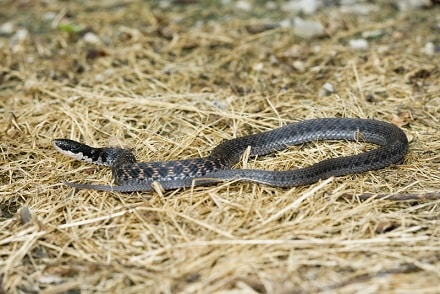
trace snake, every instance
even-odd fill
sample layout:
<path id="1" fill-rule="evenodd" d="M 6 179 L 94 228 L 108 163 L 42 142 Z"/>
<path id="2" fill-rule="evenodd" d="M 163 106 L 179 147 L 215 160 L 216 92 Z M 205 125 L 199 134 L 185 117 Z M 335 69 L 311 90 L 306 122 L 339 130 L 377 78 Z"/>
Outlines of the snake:
<path id="1" fill-rule="evenodd" d="M 216 184 L 220 181 L 241 181 L 258 183 L 276 187 L 291 187 L 307 185 L 332 177 L 361 173 L 384 168 L 390 165 L 402 163 L 408 148 L 408 139 L 403 130 L 394 124 L 380 120 L 355 118 L 318 118 L 287 124 L 276 129 L 223 141 L 213 148 L 209 156 L 167 161 L 139 162 L 131 150 L 111 147 L 97 148 L 68 139 L 53 139 L 53 145 L 56 150 L 69 157 L 85 162 L 111 167 L 114 184 L 110 185 L 92 184 L 85 184 L 73 182 L 64 182 L 69 186 L 80 189 L 90 189 L 102 191 L 127 192 L 139 192 L 155 190 L 159 187 L 166 190 Z M 340 140 L 370 143 L 378 146 L 374 149 L 354 155 L 330 158 L 302 168 L 283 170 L 246 169 L 234 168 L 246 150 L 250 149 L 249 156 L 254 157 L 268 154 L 285 149 L 289 146 L 298 145 L 324 140 Z"/>

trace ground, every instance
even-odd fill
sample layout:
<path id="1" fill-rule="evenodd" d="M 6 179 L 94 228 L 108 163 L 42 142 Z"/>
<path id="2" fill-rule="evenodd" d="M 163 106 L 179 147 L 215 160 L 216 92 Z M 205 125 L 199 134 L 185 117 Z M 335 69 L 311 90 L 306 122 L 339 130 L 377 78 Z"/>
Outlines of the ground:
<path id="1" fill-rule="evenodd" d="M 440 188 L 440 8 L 434 0 L 418 7 L 402 7 L 403 1 L 356 1 L 344 7 L 329 1 L 297 12 L 294 1 L 182 1 L 15 1 L 3 0 L 0 12 L 0 255 L 0 290 L 5 293 L 355 293 L 437 293 L 440 276 L 440 201 L 438 195 Z M 177 159 L 204 156 L 223 140 L 272 129 L 290 122 L 323 117 L 352 117 L 381 119 L 403 128 L 411 144 L 403 163 L 375 171 L 330 179 L 305 187 L 277 188 L 251 183 L 223 183 L 207 187 L 143 193 L 115 193 L 73 189 L 63 184 L 64 180 L 86 183 L 111 183 L 110 170 L 77 162 L 58 153 L 50 143 L 56 138 L 69 138 L 96 146 L 120 146 L 132 148 L 141 161 Z M 276 154 L 241 162 L 237 168 L 289 169 L 309 165 L 326 158 L 359 153 L 370 147 L 358 142 L 322 142 L 289 148 Z M 392 196 L 392 200 L 362 199 L 364 193 Z M 410 200 L 401 201 L 404 194 L 412 195 Z"/>

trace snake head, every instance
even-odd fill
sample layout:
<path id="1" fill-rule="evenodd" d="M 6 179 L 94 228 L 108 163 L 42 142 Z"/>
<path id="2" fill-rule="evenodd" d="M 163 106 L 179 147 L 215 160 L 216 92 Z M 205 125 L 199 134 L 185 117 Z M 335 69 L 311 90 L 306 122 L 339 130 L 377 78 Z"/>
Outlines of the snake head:
<path id="1" fill-rule="evenodd" d="M 84 144 L 68 139 L 53 139 L 53 145 L 57 151 L 67 156 L 77 160 L 95 164 L 100 165 L 109 165 L 108 163 L 102 160 L 102 148 L 94 148 Z"/>
<path id="2" fill-rule="evenodd" d="M 117 162 L 120 164 L 127 163 L 132 163 L 136 162 L 134 154 L 130 151 L 125 149 L 119 148 L 97 148 L 89 146 L 85 144 L 81 143 L 68 139 L 53 139 L 53 145 L 57 151 L 67 156 L 77 160 L 97 165 L 112 166 Z"/>
<path id="3" fill-rule="evenodd" d="M 54 139 L 53 141 L 53 145 L 57 151 L 63 153 L 67 151 L 68 152 L 78 153 L 82 152 L 85 145 L 81 143 L 68 139 Z"/>

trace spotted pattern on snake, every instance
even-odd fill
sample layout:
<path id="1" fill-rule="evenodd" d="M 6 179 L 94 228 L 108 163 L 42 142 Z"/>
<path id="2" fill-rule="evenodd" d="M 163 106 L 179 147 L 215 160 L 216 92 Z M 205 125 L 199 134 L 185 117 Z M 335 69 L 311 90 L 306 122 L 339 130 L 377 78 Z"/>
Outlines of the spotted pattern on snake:
<path id="1" fill-rule="evenodd" d="M 99 165 L 111 166 L 115 186 L 65 182 L 72 187 L 82 189 L 91 189 L 103 191 L 132 192 L 137 191 L 153 191 L 153 183 L 157 182 L 164 190 L 203 185 L 213 184 L 221 181 L 241 181 L 254 182 L 279 187 L 288 187 L 306 185 L 334 176 L 339 176 L 380 169 L 402 161 L 408 149 L 408 141 L 404 132 L 395 125 L 383 121 L 368 119 L 338 118 L 321 118 L 294 123 L 272 130 L 225 141 L 216 146 L 208 157 L 158 162 L 137 162 L 135 156 L 130 150 L 119 148 L 96 148 L 68 139 L 55 139 L 52 144 L 60 152 L 75 159 Z M 307 167 L 292 170 L 276 171 L 249 169 L 237 169 L 233 168 L 247 148 L 250 147 L 250 156 L 264 155 L 281 150 L 288 146 L 321 140 L 339 140 L 358 141 L 372 143 L 380 146 L 376 149 L 356 155 L 327 159 Z"/>

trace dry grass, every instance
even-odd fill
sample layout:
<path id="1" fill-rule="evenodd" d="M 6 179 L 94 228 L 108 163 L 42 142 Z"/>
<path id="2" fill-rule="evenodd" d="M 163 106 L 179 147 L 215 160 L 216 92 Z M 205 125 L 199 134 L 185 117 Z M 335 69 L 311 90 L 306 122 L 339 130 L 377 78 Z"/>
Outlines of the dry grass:
<path id="1" fill-rule="evenodd" d="M 422 193 L 440 191 L 440 85 L 439 55 L 426 55 L 421 51 L 427 41 L 438 42 L 433 11 L 398 13 L 387 6 L 372 18 L 343 14 L 333 19 L 328 11 L 316 15 L 328 28 L 328 37 L 309 40 L 294 37 L 290 29 L 275 29 L 251 34 L 244 27 L 258 23 L 258 17 L 219 6 L 176 5 L 161 10 L 153 3 L 150 10 L 145 1 L 131 1 L 107 5 L 100 2 L 68 3 L 64 8 L 57 2 L 4 1 L 9 8 L 0 13 L 1 23 L 9 20 L 18 28 L 29 28 L 29 37 L 19 40 L 7 34 L 0 36 L 0 132 L 1 136 L 0 201 L 1 290 L 13 293 L 141 293 L 301 293 L 324 292 L 351 293 L 437 293 L 440 276 L 440 200 L 400 201 L 372 200 L 360 201 L 355 196 L 365 193 Z M 133 148 L 141 161 L 164 160 L 203 156 L 222 140 L 274 128 L 292 121 L 332 116 L 369 117 L 390 121 L 402 127 L 410 139 L 410 150 L 403 164 L 378 171 L 332 179 L 306 187 L 280 189 L 245 183 L 225 183 L 215 186 L 156 193 L 123 194 L 73 190 L 63 185 L 62 180 L 108 183 L 111 179 L 109 170 L 74 162 L 58 154 L 51 146 L 51 139 L 64 137 L 99 146 L 115 145 Z M 265 169 L 284 169 L 307 165 L 327 157 L 362 152 L 365 147 L 355 143 L 329 142 L 298 147 L 242 164 Z M 370 42 L 371 51 L 353 51 L 346 42 L 366 30 L 382 30 L 384 35 Z M 60 23 L 82 24 L 102 39 L 100 44 L 88 44 L 81 35 L 54 29 Z M 319 98 L 318 93 L 326 81 L 334 85 L 336 92 Z M 56 18 L 49 21 L 41 17 L 48 12 L 57 12 Z M 295 70 L 294 62 L 302 62 L 305 71 Z M 231 18 L 214 17 L 225 10 Z M 283 17 L 272 10 L 271 19 Z"/>

